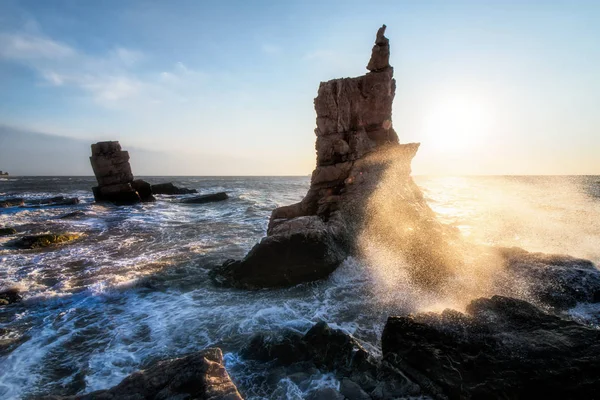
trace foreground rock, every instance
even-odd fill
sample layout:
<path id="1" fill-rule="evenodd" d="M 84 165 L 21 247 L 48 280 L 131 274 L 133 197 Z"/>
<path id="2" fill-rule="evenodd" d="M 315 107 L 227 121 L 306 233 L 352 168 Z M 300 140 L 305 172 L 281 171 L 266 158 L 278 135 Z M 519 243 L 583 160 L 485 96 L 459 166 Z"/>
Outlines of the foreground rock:
<path id="1" fill-rule="evenodd" d="M 213 271 L 213 276 L 219 284 L 250 288 L 287 286 L 323 278 L 333 271 L 347 255 L 360 253 L 359 235 L 366 225 L 382 231 L 371 236 L 386 239 L 388 234 L 381 235 L 387 229 L 397 235 L 391 246 L 404 249 L 413 269 L 414 279 L 426 286 L 434 286 L 447 269 L 448 262 L 445 249 L 445 232 L 426 203 L 421 192 L 411 179 L 411 161 L 420 146 L 416 143 L 400 144 L 392 125 L 392 105 L 396 87 L 392 68 L 389 64 L 389 45 L 384 26 L 378 31 L 368 68 L 371 72 L 359 77 L 338 79 L 321 83 L 315 100 L 317 165 L 312 175 L 310 188 L 303 200 L 299 203 L 275 209 L 271 214 L 266 237 L 252 249 L 243 260 L 227 262 Z M 397 192 L 382 197 L 390 203 L 383 207 L 372 203 L 371 198 L 380 188 L 385 178 Z M 381 215 L 382 209 L 393 210 L 394 218 L 384 214 L 378 221 L 371 221 L 374 215 Z M 397 221 L 404 221 L 400 228 Z"/>
<path id="2" fill-rule="evenodd" d="M 13 228 L 7 227 L 3 227 L 5 228 L 0 228 L 0 236 L 8 236 L 13 235 L 17 233 L 17 230 Z"/>
<path id="3" fill-rule="evenodd" d="M 440 314 L 426 313 L 405 317 L 389 317 L 382 338 L 382 348 L 385 359 L 418 383 L 436 398 L 467 399 L 499 398 L 506 399 L 526 399 L 533 398 L 556 399 L 594 399 L 600 389 L 600 331 L 544 312 L 527 302 L 506 297 L 494 296 L 473 301 L 467 308 L 466 314 L 451 310 L 447 310 Z"/>
<path id="4" fill-rule="evenodd" d="M 390 399 L 420 394 L 420 388 L 387 363 L 376 360 L 352 337 L 340 330 L 330 328 L 326 323 L 320 322 L 314 326 L 304 335 L 292 332 L 288 332 L 277 337 L 270 334 L 259 334 L 253 337 L 250 342 L 242 351 L 242 356 L 247 359 L 269 362 L 274 362 L 276 366 L 284 367 L 284 375 L 299 384 L 303 380 L 309 380 L 316 370 L 324 372 L 333 372 L 341 382 L 340 393 L 330 393 L 331 396 L 353 399 Z"/>
<path id="5" fill-rule="evenodd" d="M 29 249 L 44 248 L 58 245 L 73 241 L 80 238 L 81 234 L 71 233 L 66 233 L 62 234 L 46 234 L 26 236 L 16 239 L 10 243 L 10 246 L 20 249 Z"/>
<path id="6" fill-rule="evenodd" d="M 12 304 L 17 302 L 21 300 L 22 298 L 19 293 L 19 290 L 15 288 L 0 291 L 0 306 L 2 306 Z"/>
<path id="7" fill-rule="evenodd" d="M 197 190 L 193 189 L 181 188 L 177 187 L 172 183 L 164 183 L 160 184 L 156 184 L 151 186 L 152 192 L 153 194 L 170 195 L 177 195 L 190 194 L 197 193 Z"/>
<path id="8" fill-rule="evenodd" d="M 9 198 L 11 199 L 7 199 L 0 201 L 0 208 L 19 207 L 24 205 L 25 203 L 23 198 Z"/>
<path id="9" fill-rule="evenodd" d="M 181 200 L 182 203 L 189 204 L 202 204 L 206 203 L 223 201 L 228 199 L 230 197 L 224 192 L 217 192 L 219 193 L 208 194 L 186 199 Z"/>
<path id="10" fill-rule="evenodd" d="M 93 188 L 94 197 L 97 202 L 112 202 L 119 205 L 135 204 L 144 201 L 154 201 L 149 184 L 141 180 L 134 181 L 134 179 L 129 162 L 129 153 L 126 151 L 122 151 L 119 142 L 113 141 L 99 142 L 91 146 L 93 155 L 89 158 L 99 186 Z"/>
<path id="11" fill-rule="evenodd" d="M 44 397 L 48 400 L 54 399 L 103 400 L 121 399 L 126 400 L 153 399 L 226 400 L 241 400 L 242 398 L 223 365 L 223 356 L 221 350 L 217 348 L 211 348 L 180 358 L 161 361 L 147 369 L 136 372 L 124 379 L 119 385 L 107 390 L 102 390 L 83 395 L 65 397 L 55 396 Z"/>

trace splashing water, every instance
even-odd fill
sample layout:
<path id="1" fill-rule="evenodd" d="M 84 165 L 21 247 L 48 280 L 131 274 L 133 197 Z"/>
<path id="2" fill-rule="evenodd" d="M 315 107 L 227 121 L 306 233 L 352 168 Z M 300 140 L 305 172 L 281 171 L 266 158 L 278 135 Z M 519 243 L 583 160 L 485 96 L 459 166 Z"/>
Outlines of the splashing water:
<path id="1" fill-rule="evenodd" d="M 337 383 L 331 375 L 315 375 L 308 386 L 301 387 L 286 379 L 274 383 L 277 390 L 267 384 L 271 371 L 265 366 L 239 359 L 239 350 L 256 332 L 288 329 L 304 332 L 320 319 L 357 337 L 367 349 L 377 355 L 382 328 L 390 314 L 463 305 L 467 298 L 491 291 L 484 278 L 498 270 L 494 263 L 482 264 L 478 261 L 487 257 L 484 245 L 519 246 L 529 250 L 565 253 L 600 261 L 600 226 L 594 224 L 600 214 L 600 193 L 596 177 L 572 177 L 416 178 L 429 205 L 440 221 L 456 229 L 448 234 L 451 272 L 438 292 L 416 286 L 410 273 L 410 260 L 381 232 L 408 227 L 406 221 L 397 220 L 394 205 L 386 201 L 407 193 L 402 180 L 391 169 L 369 205 L 370 222 L 361 236 L 364 260 L 349 259 L 325 281 L 285 289 L 250 292 L 214 287 L 207 276 L 210 266 L 229 258 L 240 258 L 264 234 L 271 209 L 300 200 L 308 186 L 308 178 L 146 178 L 153 183 L 168 181 L 203 192 L 228 191 L 232 200 L 203 206 L 184 206 L 165 196 L 156 203 L 122 208 L 93 205 L 90 190 L 94 178 L 12 178 L 0 184 L 0 198 L 18 195 L 32 198 L 47 197 L 59 194 L 84 200 L 78 206 L 0 210 L 0 225 L 9 225 L 24 233 L 65 231 L 85 233 L 83 240 L 51 250 L 19 251 L 0 248 L 0 286 L 21 285 L 24 302 L 0 309 L 0 327 L 11 332 L 1 339 L 15 341 L 10 352 L 0 354 L 0 398 L 10 399 L 39 394 L 76 394 L 113 386 L 130 373 L 158 359 L 172 357 L 216 345 L 224 349 L 228 371 L 247 399 L 303 398 L 317 387 L 336 387 Z M 86 215 L 75 219 L 58 219 L 61 215 L 81 209 Z M 579 307 L 575 313 L 586 318 L 593 310 Z"/>

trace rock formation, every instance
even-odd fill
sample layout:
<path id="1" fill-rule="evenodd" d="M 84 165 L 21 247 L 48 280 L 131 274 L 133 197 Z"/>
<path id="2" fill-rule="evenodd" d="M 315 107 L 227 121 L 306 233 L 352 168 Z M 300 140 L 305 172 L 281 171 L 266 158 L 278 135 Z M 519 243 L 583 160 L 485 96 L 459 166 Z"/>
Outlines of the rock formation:
<path id="1" fill-rule="evenodd" d="M 159 184 L 151 185 L 152 192 L 153 194 L 174 195 L 190 194 L 197 193 L 197 190 L 193 189 L 183 188 L 176 187 L 173 183 L 163 183 Z"/>
<path id="2" fill-rule="evenodd" d="M 228 199 L 230 197 L 224 192 L 216 192 L 218 193 L 207 194 L 190 198 L 184 199 L 180 202 L 187 204 L 202 204 L 206 203 L 223 201 Z"/>
<path id="3" fill-rule="evenodd" d="M 90 159 L 92 167 L 99 185 L 93 188 L 94 197 L 97 202 L 107 201 L 119 204 L 134 204 L 143 201 L 155 201 L 149 184 L 141 180 L 134 180 L 129 161 L 129 153 L 126 151 L 122 151 L 119 142 L 115 141 L 110 141 L 106 142 L 99 142 L 91 146 L 92 152 Z"/>
<path id="4" fill-rule="evenodd" d="M 474 300 L 467 308 L 466 314 L 451 310 L 447 310 L 440 314 L 428 313 L 388 318 L 382 337 L 383 358 L 412 378 L 424 389 L 437 399 L 527 399 L 532 398 L 555 399 L 594 399 L 600 389 L 600 330 L 546 313 L 525 301 L 499 296 Z"/>
<path id="5" fill-rule="evenodd" d="M 9 246 L 20 249 L 32 249 L 45 248 L 67 243 L 79 239 L 83 235 L 76 233 L 64 233 L 62 234 L 50 234 L 30 235 L 24 236 L 9 242 Z"/>
<path id="6" fill-rule="evenodd" d="M 136 372 L 128 376 L 119 384 L 112 388 L 81 395 L 63 397 L 59 396 L 48 396 L 43 398 L 47 400 L 84 400 L 101 399 L 105 400 L 120 399 L 132 400 L 143 399 L 185 399 L 208 400 L 243 400 L 223 365 L 223 356 L 220 348 L 211 348 L 184 357 L 161 361 L 147 369 Z"/>
<path id="7" fill-rule="evenodd" d="M 314 103 L 316 112 L 316 141 L 317 165 L 312 174 L 310 189 L 301 202 L 273 210 L 268 226 L 267 236 L 251 250 L 243 260 L 230 260 L 212 272 L 215 280 L 219 284 L 250 288 L 286 286 L 327 277 L 349 254 L 359 252 L 357 244 L 359 234 L 370 217 L 369 199 L 388 169 L 393 168 L 395 172 L 394 185 L 399 188 L 394 209 L 406 220 L 412 220 L 415 226 L 422 226 L 423 230 L 407 233 L 398 245 L 406 248 L 408 254 L 414 253 L 415 274 L 432 264 L 444 266 L 445 260 L 437 256 L 440 233 L 433 213 L 425 202 L 421 193 L 410 177 L 411 161 L 419 147 L 418 143 L 400 144 L 392 125 L 392 105 L 396 87 L 392 68 L 389 64 L 389 40 L 384 36 L 385 25 L 378 30 L 370 61 L 367 67 L 370 72 L 360 77 L 336 79 L 320 84 Z"/>
<path id="8" fill-rule="evenodd" d="M 0 208 L 18 207 L 23 206 L 24 206 L 25 202 L 23 198 L 11 198 L 0 201 Z"/>
<path id="9" fill-rule="evenodd" d="M 284 375 L 280 378 L 287 377 L 297 383 L 310 380 L 312 375 L 318 370 L 335 374 L 336 378 L 342 382 L 339 389 L 342 395 L 338 394 L 323 398 L 373 399 L 385 399 L 404 398 L 421 394 L 420 388 L 403 374 L 369 354 L 356 339 L 340 330 L 330 328 L 325 322 L 319 322 L 304 335 L 291 331 L 285 332 L 278 337 L 271 333 L 261 333 L 253 336 L 249 343 L 241 352 L 243 358 L 271 363 Z"/>
<path id="10" fill-rule="evenodd" d="M 17 231 L 15 228 L 9 227 L 3 227 L 1 228 L 0 229 L 0 236 L 8 236 L 13 235 L 17 233 Z"/>

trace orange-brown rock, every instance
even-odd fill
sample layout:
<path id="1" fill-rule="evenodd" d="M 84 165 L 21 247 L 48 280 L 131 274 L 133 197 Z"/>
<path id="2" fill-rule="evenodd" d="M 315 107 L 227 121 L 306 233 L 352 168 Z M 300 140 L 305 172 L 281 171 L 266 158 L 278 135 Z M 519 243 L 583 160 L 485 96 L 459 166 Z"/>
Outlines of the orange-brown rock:
<path id="1" fill-rule="evenodd" d="M 275 209 L 271 214 L 266 237 L 250 251 L 242 261 L 229 261 L 213 272 L 214 279 L 221 284 L 250 288 L 285 286 L 326 277 L 349 255 L 357 251 L 357 236 L 362 224 L 367 219 L 368 201 L 391 163 L 398 172 L 397 183 L 406 194 L 406 198 L 418 203 L 413 209 L 424 210 L 425 218 L 431 217 L 431 211 L 424 202 L 421 192 L 410 177 L 410 165 L 419 144 L 400 144 L 392 125 L 392 106 L 396 86 L 389 60 L 389 40 L 384 36 L 385 25 L 378 30 L 367 73 L 360 77 L 336 79 L 320 84 L 314 103 L 316 114 L 316 165 L 308 192 L 301 202 Z"/>

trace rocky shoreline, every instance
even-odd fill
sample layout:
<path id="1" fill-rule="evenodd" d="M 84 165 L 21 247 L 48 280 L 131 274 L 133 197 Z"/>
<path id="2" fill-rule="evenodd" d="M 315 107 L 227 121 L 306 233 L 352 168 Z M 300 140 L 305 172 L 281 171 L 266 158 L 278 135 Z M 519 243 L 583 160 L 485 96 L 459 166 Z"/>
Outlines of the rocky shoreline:
<path id="1" fill-rule="evenodd" d="M 390 315 L 382 332 L 378 352 L 368 351 L 355 337 L 320 320 L 302 334 L 296 329 L 255 333 L 239 352 L 240 359 L 267 365 L 271 373 L 265 384 L 277 400 L 276 383 L 286 379 L 302 388 L 318 373 L 330 373 L 339 384 L 312 390 L 307 399 L 388 400 L 402 398 L 467 399 L 594 399 L 600 389 L 600 329 L 577 322 L 566 312 L 578 304 L 600 303 L 600 271 L 592 262 L 568 256 L 531 253 L 519 248 L 488 248 L 502 267 L 493 280 L 488 295 L 472 297 L 463 311 L 447 308 L 440 312 L 417 312 L 407 315 Z M 236 290 L 272 290 L 325 279 L 349 257 L 363 258 L 365 233 L 382 246 L 401 251 L 411 282 L 424 292 L 436 292 L 465 265 L 452 243 L 461 239 L 453 229 L 440 223 L 411 176 L 411 162 L 419 148 L 419 143 L 401 143 L 392 125 L 392 107 L 396 86 L 389 60 L 390 49 L 384 26 L 378 30 L 365 76 L 321 82 L 315 102 L 317 162 L 308 191 L 301 202 L 278 208 L 271 213 L 266 236 L 240 260 L 229 260 L 211 269 L 210 276 L 214 284 Z M 132 374 L 112 388 L 74 396 L 48 396 L 44 399 L 243 399 L 226 369 L 222 350 L 212 346 L 202 351 L 158 362 Z M 133 177 L 128 154 L 117 142 L 100 142 L 92 145 L 91 162 L 98 184 L 93 190 L 95 201 L 126 205 L 157 201 L 157 196 L 187 196 L 197 192 L 168 183 L 153 185 Z M 14 248 L 31 249 L 51 247 L 79 239 L 78 234 L 45 234 L 19 237 L 9 242 Z M 178 203 L 198 204 L 229 199 L 225 192 L 178 198 Z M 0 307 L 12 307 L 22 299 L 17 289 L 0 292 Z M 29 204 L 33 206 L 61 205 L 72 200 L 58 197 Z M 26 207 L 25 199 L 13 198 L 0 202 L 0 207 Z M 392 178 L 395 188 L 391 194 L 381 187 Z M 5 227 L 0 234 L 10 236 L 18 233 L 14 228 Z M 75 211 L 59 218 L 76 219 L 82 215 Z M 0 344 L 0 350 L 9 352 L 13 343 Z"/>

